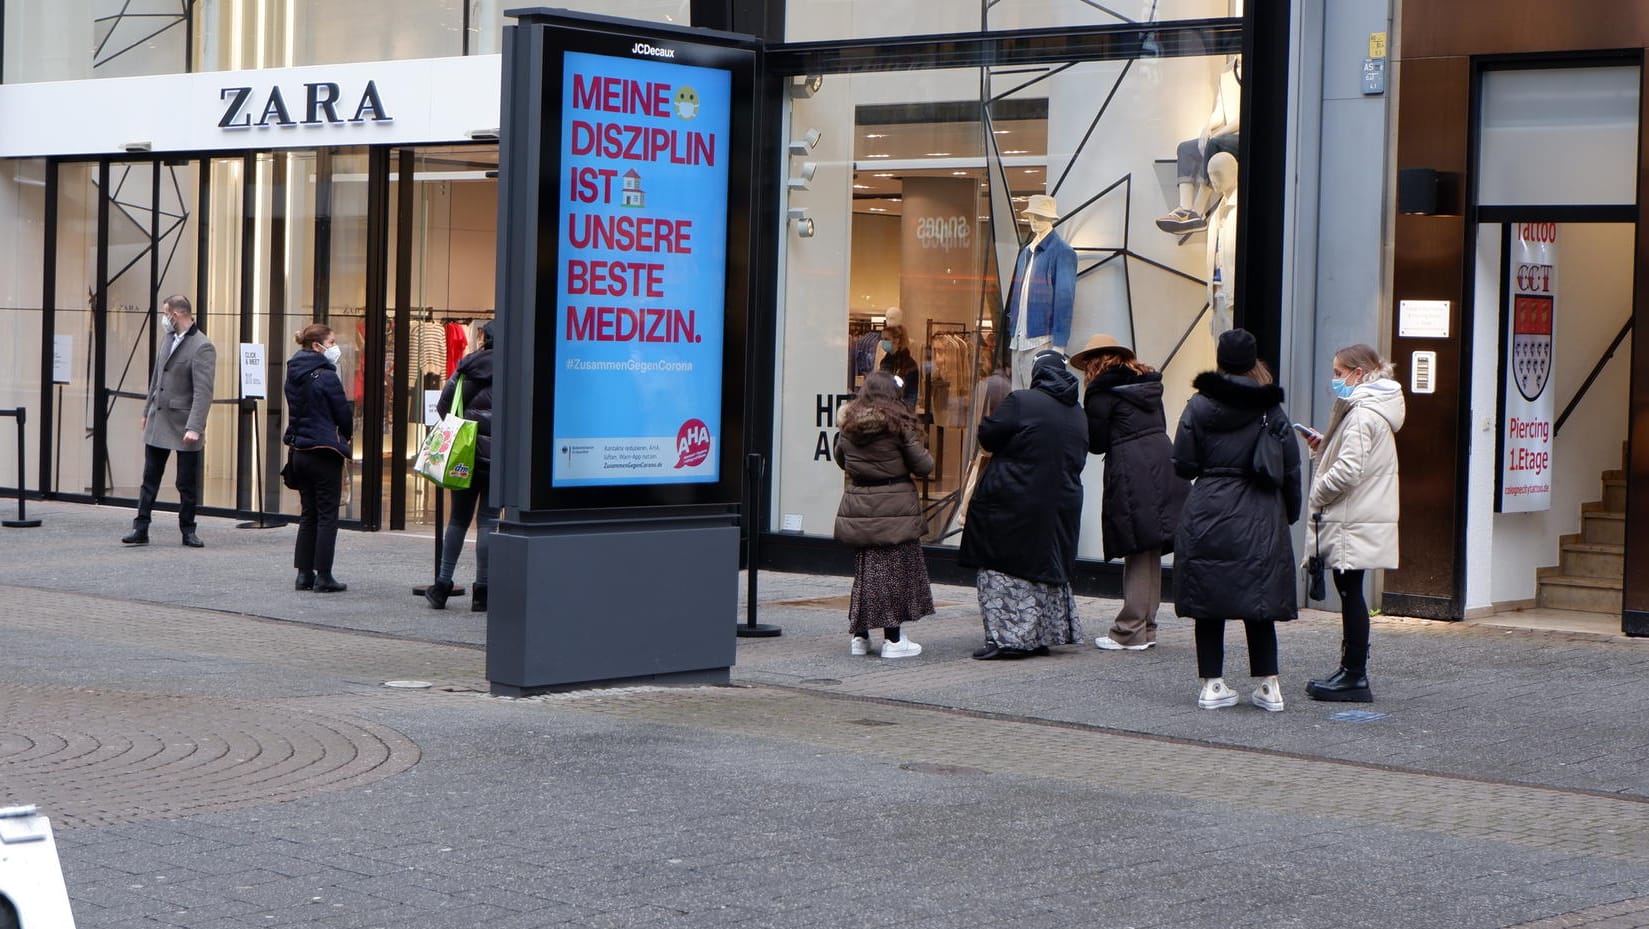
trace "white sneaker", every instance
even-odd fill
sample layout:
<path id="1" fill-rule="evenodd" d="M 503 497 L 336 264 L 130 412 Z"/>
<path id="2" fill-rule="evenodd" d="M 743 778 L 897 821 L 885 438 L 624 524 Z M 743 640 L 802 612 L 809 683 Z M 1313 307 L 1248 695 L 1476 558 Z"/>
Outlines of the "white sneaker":
<path id="1" fill-rule="evenodd" d="M 883 659 L 913 657 L 921 653 L 922 647 L 907 636 L 896 642 L 884 642 L 880 654 Z"/>
<path id="2" fill-rule="evenodd" d="M 1284 702 L 1277 676 L 1270 676 L 1263 679 L 1252 693 L 1250 699 L 1253 705 L 1271 712 L 1278 712 L 1284 710 Z"/>
<path id="3" fill-rule="evenodd" d="M 1097 648 L 1105 650 L 1118 650 L 1143 651 L 1156 646 L 1155 640 L 1135 645 L 1126 645 L 1119 643 L 1107 636 L 1101 636 L 1094 641 Z"/>
<path id="4" fill-rule="evenodd" d="M 851 638 L 850 651 L 850 655 L 855 656 L 865 656 L 868 652 L 868 638 L 861 636 L 854 636 Z"/>
<path id="5" fill-rule="evenodd" d="M 1205 709 L 1215 709 L 1233 706 L 1238 700 L 1238 694 L 1226 685 L 1222 678 L 1204 679 L 1198 700 L 1199 707 Z"/>

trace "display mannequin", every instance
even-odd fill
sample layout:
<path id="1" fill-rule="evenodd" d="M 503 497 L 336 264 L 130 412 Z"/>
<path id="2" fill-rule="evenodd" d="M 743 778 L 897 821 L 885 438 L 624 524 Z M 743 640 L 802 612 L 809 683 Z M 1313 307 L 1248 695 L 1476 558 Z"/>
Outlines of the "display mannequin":
<path id="1" fill-rule="evenodd" d="M 1235 285 L 1238 196 L 1238 162 L 1230 153 L 1216 153 L 1209 161 L 1208 168 L 1211 186 L 1220 198 L 1209 215 L 1207 245 L 1208 298 L 1211 311 L 1210 323 L 1214 339 L 1234 326 L 1233 298 Z"/>
<path id="2" fill-rule="evenodd" d="M 1161 230 L 1177 235 L 1198 231 L 1207 227 L 1206 213 L 1212 185 L 1208 166 L 1217 153 L 1237 154 L 1240 135 L 1241 74 L 1239 56 L 1229 56 L 1216 85 L 1214 106 L 1198 138 L 1179 143 L 1177 155 L 1178 206 L 1169 214 L 1155 221 Z"/>
<path id="3" fill-rule="evenodd" d="M 1063 352 L 1070 336 L 1077 270 L 1076 252 L 1053 228 L 1058 216 L 1055 198 L 1047 195 L 1032 195 L 1023 213 L 1031 226 L 1032 237 L 1019 253 L 1006 301 L 1005 329 L 1009 334 L 1009 357 L 1015 389 L 1029 388 L 1034 357 L 1049 346 Z"/>

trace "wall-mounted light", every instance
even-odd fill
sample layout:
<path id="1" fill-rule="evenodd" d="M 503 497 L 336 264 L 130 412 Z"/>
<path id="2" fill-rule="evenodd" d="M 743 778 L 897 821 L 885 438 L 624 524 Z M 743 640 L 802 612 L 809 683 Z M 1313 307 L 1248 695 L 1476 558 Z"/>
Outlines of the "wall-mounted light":
<path id="1" fill-rule="evenodd" d="M 810 155 L 822 137 L 822 133 L 817 128 L 809 128 L 802 138 L 790 141 L 788 149 L 790 155 Z"/>
<path id="2" fill-rule="evenodd" d="M 814 220 L 807 215 L 807 209 L 803 207 L 792 207 L 787 210 L 787 218 L 795 226 L 798 236 L 804 238 L 814 237 L 816 231 Z"/>
<path id="3" fill-rule="evenodd" d="M 152 151 L 152 143 L 149 141 L 135 141 L 124 143 L 120 146 L 122 150 L 131 153 L 143 153 Z"/>
<path id="4" fill-rule="evenodd" d="M 1402 214 L 1413 215 L 1459 215 L 1459 174 L 1428 168 L 1404 168 L 1398 170 L 1397 211 Z"/>
<path id="5" fill-rule="evenodd" d="M 793 98 L 804 99 L 813 97 L 822 87 L 823 75 L 792 75 L 790 86 L 790 94 Z"/>
<path id="6" fill-rule="evenodd" d="M 487 128 L 485 129 L 474 129 L 466 131 L 466 137 L 475 141 L 498 141 L 500 138 L 500 128 Z"/>
<path id="7" fill-rule="evenodd" d="M 818 166 L 817 162 L 811 161 L 803 161 L 800 166 L 798 173 L 787 178 L 787 187 L 791 190 L 805 191 L 810 189 L 809 185 L 816 173 Z"/>

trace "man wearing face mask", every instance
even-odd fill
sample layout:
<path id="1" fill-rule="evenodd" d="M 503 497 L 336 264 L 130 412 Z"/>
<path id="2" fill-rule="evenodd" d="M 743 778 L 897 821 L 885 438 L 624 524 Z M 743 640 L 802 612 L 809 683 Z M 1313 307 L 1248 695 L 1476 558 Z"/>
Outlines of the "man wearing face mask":
<path id="1" fill-rule="evenodd" d="M 121 540 L 127 544 L 147 544 L 151 513 L 169 455 L 177 453 L 176 487 L 180 498 L 179 519 L 182 545 L 193 548 L 204 547 L 196 532 L 196 510 L 201 482 L 202 443 L 214 387 L 216 350 L 196 325 L 188 298 L 174 294 L 162 302 L 160 321 L 164 333 L 141 420 L 146 452 L 137 514 L 131 532 Z"/>

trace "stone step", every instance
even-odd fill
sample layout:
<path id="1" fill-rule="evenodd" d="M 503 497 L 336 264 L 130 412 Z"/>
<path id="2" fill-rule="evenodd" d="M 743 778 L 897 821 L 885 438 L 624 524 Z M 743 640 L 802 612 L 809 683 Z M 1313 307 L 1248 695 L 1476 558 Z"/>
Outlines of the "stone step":
<path id="1" fill-rule="evenodd" d="M 1624 545 L 1593 543 L 1572 540 L 1567 536 L 1560 546 L 1560 575 L 1574 577 L 1590 577 L 1620 580 L 1624 574 Z"/>
<path id="2" fill-rule="evenodd" d="M 1623 583 L 1619 580 L 1579 577 L 1552 574 L 1539 577 L 1537 584 L 1537 603 L 1540 608 L 1570 610 L 1619 615 L 1623 606 Z"/>
<path id="3" fill-rule="evenodd" d="M 1606 510 L 1613 512 L 1625 512 L 1626 506 L 1627 483 L 1624 478 L 1616 480 L 1605 477 L 1603 484 L 1603 504 Z"/>
<path id="4" fill-rule="evenodd" d="M 1582 505 L 1582 540 L 1588 543 L 1618 545 L 1625 545 L 1625 512 L 1614 512 L 1603 509 L 1601 503 L 1588 503 Z"/>

